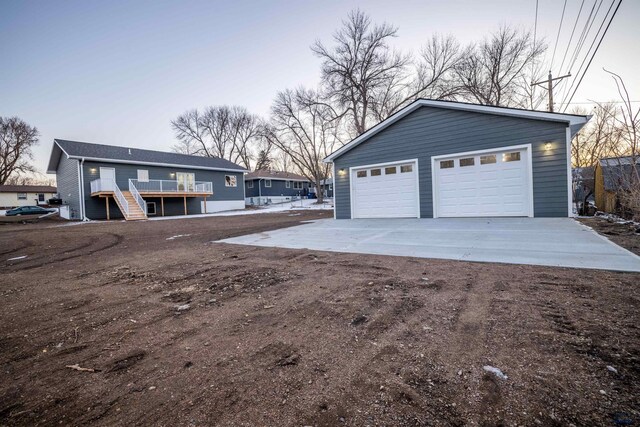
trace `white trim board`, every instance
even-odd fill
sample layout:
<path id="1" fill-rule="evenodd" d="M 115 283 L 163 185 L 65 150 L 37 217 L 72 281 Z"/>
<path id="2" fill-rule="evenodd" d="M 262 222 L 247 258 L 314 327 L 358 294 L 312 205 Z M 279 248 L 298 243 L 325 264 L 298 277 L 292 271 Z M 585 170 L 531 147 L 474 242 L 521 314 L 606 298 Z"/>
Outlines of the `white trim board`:
<path id="1" fill-rule="evenodd" d="M 424 99 L 419 99 L 399 111 L 385 120 L 379 123 L 325 158 L 323 162 L 329 162 L 334 160 L 338 157 L 402 118 L 410 113 L 423 106 L 447 109 L 467 111 L 489 114 L 557 122 L 567 123 L 568 126 L 577 125 L 583 125 L 589 120 L 591 116 L 572 115 L 568 114 L 546 112 L 511 108 L 480 105 L 449 101 L 440 101 Z"/>
<path id="2" fill-rule="evenodd" d="M 442 159 L 457 158 L 467 156 L 474 156 L 486 153 L 491 153 L 515 150 L 527 150 L 527 162 L 528 200 L 529 208 L 528 217 L 534 217 L 533 179 L 533 164 L 532 159 L 533 157 L 532 144 L 521 144 L 510 146 L 498 147 L 486 149 L 439 155 L 431 157 L 432 200 L 432 214 L 433 218 L 438 218 L 438 194 L 437 187 L 438 183 L 436 170 L 436 162 Z"/>

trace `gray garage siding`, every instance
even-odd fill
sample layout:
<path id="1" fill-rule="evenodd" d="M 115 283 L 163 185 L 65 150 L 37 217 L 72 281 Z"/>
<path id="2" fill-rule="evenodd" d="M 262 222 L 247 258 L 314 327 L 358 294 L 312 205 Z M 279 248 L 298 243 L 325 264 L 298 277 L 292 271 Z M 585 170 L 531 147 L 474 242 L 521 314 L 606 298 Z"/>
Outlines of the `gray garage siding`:
<path id="1" fill-rule="evenodd" d="M 568 215 L 567 165 L 566 150 L 566 124 L 562 123 L 437 108 L 424 106 L 420 108 L 381 131 L 335 160 L 335 186 L 336 215 L 337 219 L 350 218 L 350 198 L 349 167 L 418 158 L 420 213 L 421 217 L 433 217 L 431 166 L 431 157 L 442 155 L 517 145 L 532 144 L 534 217 L 556 217 Z M 543 145 L 552 142 L 552 150 L 546 151 Z M 339 173 L 342 168 L 348 173 Z"/>
<path id="2" fill-rule="evenodd" d="M 80 198 L 78 194 L 79 185 L 78 184 L 78 161 L 75 159 L 68 159 L 63 153 L 60 157 L 58 166 L 56 170 L 56 181 L 57 191 L 64 204 L 68 204 L 70 209 L 72 219 L 80 219 Z"/>
<path id="3" fill-rule="evenodd" d="M 208 181 L 213 183 L 213 195 L 208 197 L 206 201 L 237 200 L 244 200 L 243 177 L 243 172 L 232 172 L 201 170 L 147 165 L 118 164 L 103 162 L 92 162 L 86 161 L 83 166 L 86 216 L 91 219 L 106 219 L 106 211 L 104 198 L 92 197 L 90 182 L 100 177 L 99 167 L 110 167 L 116 169 L 116 181 L 121 190 L 128 190 L 128 179 L 137 179 L 137 169 L 145 169 L 149 171 L 149 179 L 176 180 L 169 174 L 179 172 L 194 173 L 196 181 Z M 165 215 L 184 215 L 184 203 L 182 198 L 164 198 Z M 201 213 L 201 207 L 202 197 L 187 197 L 187 209 L 189 214 Z M 111 199 L 110 210 L 110 217 L 115 218 L 123 217 L 114 201 Z M 225 187 L 225 175 L 236 175 L 237 187 Z M 158 215 L 160 215 L 160 206 L 158 198 L 157 209 Z M 156 201 L 155 199 L 145 198 L 145 200 Z"/>

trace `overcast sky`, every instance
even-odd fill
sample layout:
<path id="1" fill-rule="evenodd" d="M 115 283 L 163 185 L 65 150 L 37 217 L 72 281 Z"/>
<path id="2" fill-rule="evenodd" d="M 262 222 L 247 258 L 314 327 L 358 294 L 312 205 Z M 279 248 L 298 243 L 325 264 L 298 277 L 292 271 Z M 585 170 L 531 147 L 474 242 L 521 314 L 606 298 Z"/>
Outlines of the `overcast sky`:
<path id="1" fill-rule="evenodd" d="M 452 34 L 464 43 L 476 40 L 503 24 L 533 29 L 536 0 L 476 1 L 347 1 L 343 0 L 301 1 L 131 1 L 18 1 L 2 0 L 0 17 L 0 116 L 18 116 L 41 130 L 40 146 L 35 150 L 37 168 L 44 172 L 54 137 L 58 138 L 169 151 L 175 140 L 169 121 L 188 109 L 220 104 L 241 105 L 258 114 L 267 115 L 274 95 L 279 90 L 300 85 L 317 86 L 319 76 L 319 61 L 308 47 L 317 39 L 329 42 L 331 35 L 351 9 L 359 8 L 371 15 L 375 22 L 387 21 L 400 29 L 394 42 L 395 48 L 415 52 L 432 33 Z M 624 77 L 634 100 L 640 100 L 640 29 L 640 0 L 625 0 L 573 101 L 579 103 L 615 99 L 617 95 L 614 83 L 602 70 L 604 66 Z M 563 6 L 561 0 L 539 0 L 538 37 L 545 37 L 549 45 L 549 63 L 555 42 Z M 561 61 L 582 0 L 568 0 L 555 59 L 556 68 Z M 580 32 L 588 11 L 597 0 L 586 0 L 576 33 Z M 603 0 L 598 26 L 612 0 Z"/>

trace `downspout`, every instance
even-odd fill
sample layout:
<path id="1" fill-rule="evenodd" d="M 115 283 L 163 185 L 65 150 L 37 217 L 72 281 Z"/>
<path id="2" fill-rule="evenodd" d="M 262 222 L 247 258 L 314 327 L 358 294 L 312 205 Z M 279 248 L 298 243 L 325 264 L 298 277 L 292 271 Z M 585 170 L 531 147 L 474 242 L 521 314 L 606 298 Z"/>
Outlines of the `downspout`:
<path id="1" fill-rule="evenodd" d="M 85 196 L 84 183 L 84 174 L 83 167 L 85 159 L 84 156 L 79 163 L 80 175 L 81 200 L 81 208 L 82 214 L 81 216 L 83 221 L 89 221 L 89 220 L 86 216 Z"/>

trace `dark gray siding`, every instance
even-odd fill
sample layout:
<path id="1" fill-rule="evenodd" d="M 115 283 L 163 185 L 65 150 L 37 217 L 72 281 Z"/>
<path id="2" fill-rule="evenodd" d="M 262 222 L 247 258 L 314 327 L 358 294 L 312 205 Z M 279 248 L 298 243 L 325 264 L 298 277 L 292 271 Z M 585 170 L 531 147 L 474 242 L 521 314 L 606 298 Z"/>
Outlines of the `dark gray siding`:
<path id="1" fill-rule="evenodd" d="M 59 161 L 56 171 L 56 184 L 58 193 L 64 203 L 69 205 L 72 217 L 72 219 L 80 219 L 80 203 L 78 179 L 78 161 L 74 159 L 67 159 L 66 155 L 62 154 Z"/>
<path id="2" fill-rule="evenodd" d="M 214 171 L 145 165 L 120 164 L 101 162 L 90 162 L 86 161 L 83 166 L 84 176 L 85 200 L 86 216 L 91 219 L 106 219 L 106 209 L 104 199 L 97 197 L 91 197 L 91 181 L 100 178 L 99 167 L 110 167 L 116 169 L 116 181 L 121 190 L 127 191 L 129 187 L 128 179 L 137 179 L 137 169 L 144 169 L 149 171 L 149 179 L 175 180 L 171 173 L 183 172 L 195 174 L 195 181 L 213 182 L 213 195 L 208 197 L 206 201 L 239 200 L 244 200 L 243 181 L 243 172 L 235 172 Z M 184 215 L 184 203 L 183 198 L 170 198 L 164 197 L 165 215 Z M 202 197 L 189 197 L 187 201 L 187 209 L 190 214 L 201 213 L 201 207 Z M 237 187 L 225 187 L 225 175 L 236 175 Z M 111 198 L 110 211 L 111 218 L 123 217 L 115 203 Z M 148 201 L 156 201 L 158 214 L 160 216 L 160 201 L 149 198 Z"/>
<path id="3" fill-rule="evenodd" d="M 335 182 L 336 218 L 350 218 L 350 198 L 349 167 L 418 158 L 420 207 L 421 217 L 433 217 L 431 166 L 431 157 L 448 154 L 532 143 L 534 217 L 557 217 L 568 216 L 567 162 L 566 143 L 566 124 L 561 123 L 427 107 L 421 107 L 341 156 L 335 160 Z M 543 148 L 547 142 L 552 142 L 552 149 L 547 151 Z M 341 168 L 347 173 L 340 173 Z"/>
<path id="4" fill-rule="evenodd" d="M 285 196 L 289 197 L 298 195 L 302 196 L 307 195 L 310 186 L 309 182 L 303 182 L 303 189 L 293 189 L 293 181 L 290 181 L 290 188 L 286 188 L 286 181 L 273 179 L 271 181 L 271 187 L 265 187 L 265 179 L 253 179 L 253 188 L 246 188 L 246 197 L 257 197 L 261 194 L 262 197 L 277 196 Z M 258 188 L 258 181 L 260 186 Z"/>

